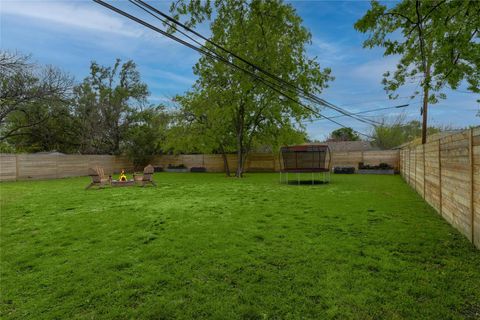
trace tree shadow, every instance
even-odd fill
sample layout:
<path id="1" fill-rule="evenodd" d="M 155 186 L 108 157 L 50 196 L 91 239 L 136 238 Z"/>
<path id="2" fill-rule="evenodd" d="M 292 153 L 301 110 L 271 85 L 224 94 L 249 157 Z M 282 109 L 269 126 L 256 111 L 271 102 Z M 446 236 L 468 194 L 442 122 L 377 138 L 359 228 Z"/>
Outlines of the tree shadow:
<path id="1" fill-rule="evenodd" d="M 329 182 L 330 181 L 316 180 L 289 180 L 287 181 L 282 181 L 283 184 L 294 185 L 319 185 L 328 184 Z"/>

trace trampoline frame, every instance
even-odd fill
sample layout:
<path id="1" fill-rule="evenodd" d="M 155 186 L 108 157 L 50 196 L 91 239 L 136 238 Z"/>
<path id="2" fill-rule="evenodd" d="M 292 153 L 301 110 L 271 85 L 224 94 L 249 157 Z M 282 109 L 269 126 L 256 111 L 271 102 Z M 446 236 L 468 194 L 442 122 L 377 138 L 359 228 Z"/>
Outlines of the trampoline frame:
<path id="1" fill-rule="evenodd" d="M 318 178 L 323 182 L 321 183 L 326 183 L 330 182 L 330 178 L 331 157 L 331 153 L 328 145 L 299 145 L 295 146 L 288 146 L 280 148 L 280 183 L 284 183 L 283 178 L 285 175 L 285 183 L 289 183 L 289 173 L 295 173 L 298 186 L 300 183 L 300 173 L 311 173 L 311 177 L 312 185 L 315 185 L 315 177 L 317 172 Z M 298 153 L 312 153 L 312 158 L 316 154 L 320 154 L 321 152 L 325 152 L 325 156 L 323 160 L 323 167 L 302 168 L 298 167 Z M 295 153 L 295 160 L 296 166 L 291 168 L 286 168 L 285 163 L 286 161 L 283 155 L 286 151 Z M 328 158 L 328 165 L 327 162 L 327 156 Z M 323 175 L 323 179 L 320 179 L 322 177 Z"/>

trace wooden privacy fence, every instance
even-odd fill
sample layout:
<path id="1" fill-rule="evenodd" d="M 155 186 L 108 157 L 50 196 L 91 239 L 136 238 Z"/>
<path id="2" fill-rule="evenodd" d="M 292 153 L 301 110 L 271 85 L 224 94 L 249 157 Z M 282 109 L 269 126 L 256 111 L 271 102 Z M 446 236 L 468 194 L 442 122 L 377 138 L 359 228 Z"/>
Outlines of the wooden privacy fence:
<path id="1" fill-rule="evenodd" d="M 423 145 L 408 145 L 400 151 L 400 170 L 403 177 L 428 203 L 438 211 L 441 216 L 461 232 L 480 249 L 480 126 L 431 141 Z"/>
<path id="2" fill-rule="evenodd" d="M 332 153 L 332 167 L 337 166 L 352 166 L 358 169 L 358 162 L 364 162 L 365 164 L 376 165 L 383 163 L 387 163 L 398 170 L 399 168 L 399 150 L 385 150 L 383 151 L 333 152 Z M 166 168 L 169 164 L 174 165 L 184 164 L 187 168 L 196 167 L 204 167 L 210 172 L 224 172 L 224 163 L 221 155 L 205 155 L 199 154 L 197 155 L 166 155 L 156 156 L 152 162 L 152 164 Z M 280 160 L 278 154 L 258 153 L 248 155 L 245 168 L 247 172 L 272 172 L 280 170 Z M 230 153 L 227 157 L 228 164 L 231 171 L 236 171 L 237 162 L 237 156 Z"/>
<path id="3" fill-rule="evenodd" d="M 42 179 L 50 179 L 79 176 L 87 176 L 89 167 L 101 166 L 104 170 L 106 174 L 111 174 L 124 168 L 130 170 L 134 168 L 128 158 L 123 156 L 99 155 L 75 155 L 53 154 L 0 154 L 0 181 L 17 180 Z"/>
<path id="4" fill-rule="evenodd" d="M 106 175 L 124 169 L 131 172 L 133 168 L 132 164 L 125 156 L 95 155 L 35 154 L 0 154 L 0 181 L 39 179 L 49 179 L 88 175 L 88 167 L 100 166 L 104 168 Z M 332 166 L 352 166 L 357 168 L 359 162 L 373 165 L 377 165 L 383 162 L 389 164 L 397 169 L 399 168 L 399 150 L 388 150 L 386 151 L 344 152 L 332 152 Z M 208 155 L 197 154 L 199 155 L 163 155 L 155 156 L 151 164 L 165 168 L 170 164 L 175 165 L 184 164 L 187 168 L 198 167 L 204 167 L 210 172 L 224 172 L 224 164 L 222 156 L 214 154 Z M 246 172 L 271 172 L 280 170 L 280 160 L 278 154 L 260 153 L 262 154 L 250 154 L 247 159 L 246 166 Z M 229 154 L 227 158 L 231 172 L 236 170 L 236 155 Z"/>

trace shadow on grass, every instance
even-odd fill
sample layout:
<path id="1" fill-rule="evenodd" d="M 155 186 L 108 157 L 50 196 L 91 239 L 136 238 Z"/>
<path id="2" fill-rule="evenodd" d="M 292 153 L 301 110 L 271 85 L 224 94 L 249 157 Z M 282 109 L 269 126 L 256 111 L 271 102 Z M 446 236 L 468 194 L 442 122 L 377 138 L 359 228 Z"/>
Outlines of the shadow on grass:
<path id="1" fill-rule="evenodd" d="M 330 183 L 328 181 L 318 180 L 296 180 L 288 180 L 287 182 L 283 181 L 282 184 L 295 185 L 319 185 L 326 184 Z"/>

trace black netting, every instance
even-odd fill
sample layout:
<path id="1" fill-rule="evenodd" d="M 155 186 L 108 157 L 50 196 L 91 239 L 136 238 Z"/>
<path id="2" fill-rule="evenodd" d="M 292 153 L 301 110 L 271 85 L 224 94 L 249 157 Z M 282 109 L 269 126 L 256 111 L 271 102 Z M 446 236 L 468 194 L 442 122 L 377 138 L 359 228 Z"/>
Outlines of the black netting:
<path id="1" fill-rule="evenodd" d="M 329 163 L 328 162 L 328 147 L 324 146 L 302 146 L 300 147 L 283 147 L 281 150 L 281 154 L 283 162 L 283 169 L 287 171 L 290 170 L 328 170 Z"/>

